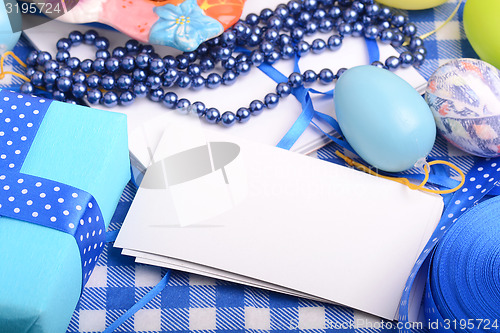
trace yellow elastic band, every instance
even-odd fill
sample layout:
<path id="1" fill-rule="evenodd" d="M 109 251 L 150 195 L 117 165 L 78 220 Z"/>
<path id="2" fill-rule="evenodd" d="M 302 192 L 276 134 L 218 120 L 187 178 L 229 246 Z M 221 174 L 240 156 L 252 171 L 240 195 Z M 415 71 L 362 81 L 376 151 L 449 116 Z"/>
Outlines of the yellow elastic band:
<path id="1" fill-rule="evenodd" d="M 11 51 L 8 51 L 3 54 L 0 59 L 0 80 L 2 80 L 5 76 L 7 74 L 13 75 L 18 77 L 28 82 L 31 80 L 25 76 L 21 74 L 9 71 L 4 71 L 4 62 L 6 57 L 10 55 L 11 56 L 23 67 L 27 67 L 27 65 L 18 57 Z"/>
<path id="2" fill-rule="evenodd" d="M 437 28 L 431 31 L 420 36 L 419 37 L 419 38 L 424 39 L 430 36 L 435 33 L 441 29 L 452 20 L 454 16 L 455 16 L 464 0 L 460 0 L 458 3 L 458 4 L 454 10 L 448 18 Z M 406 41 L 403 45 L 403 46 L 407 46 L 409 43 L 409 41 Z"/>
<path id="3" fill-rule="evenodd" d="M 465 175 L 458 167 L 451 163 L 447 161 L 438 160 L 430 162 L 424 166 L 425 177 L 421 184 L 417 185 L 413 184 L 406 178 L 390 177 L 381 175 L 375 172 L 369 168 L 359 163 L 358 163 L 347 157 L 338 151 L 335 151 L 336 155 L 343 159 L 346 163 L 359 169 L 371 175 L 390 180 L 395 181 L 404 185 L 408 187 L 413 190 L 419 190 L 430 193 L 441 194 L 445 194 L 452 193 L 458 190 L 462 187 L 465 182 Z M 429 166 L 437 164 L 441 164 L 446 165 L 458 172 L 461 177 L 461 181 L 459 185 L 453 189 L 445 190 L 434 190 L 423 187 L 427 182 L 429 178 Z"/>

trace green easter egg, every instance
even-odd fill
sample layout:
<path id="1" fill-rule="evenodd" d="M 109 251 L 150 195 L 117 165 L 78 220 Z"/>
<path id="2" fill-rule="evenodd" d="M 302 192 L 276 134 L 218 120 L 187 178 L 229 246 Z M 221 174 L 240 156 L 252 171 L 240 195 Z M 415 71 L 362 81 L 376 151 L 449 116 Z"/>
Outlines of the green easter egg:
<path id="1" fill-rule="evenodd" d="M 438 6 L 446 2 L 448 0 L 378 0 L 379 3 L 392 7 L 401 9 L 412 10 L 417 10 L 426 9 Z"/>

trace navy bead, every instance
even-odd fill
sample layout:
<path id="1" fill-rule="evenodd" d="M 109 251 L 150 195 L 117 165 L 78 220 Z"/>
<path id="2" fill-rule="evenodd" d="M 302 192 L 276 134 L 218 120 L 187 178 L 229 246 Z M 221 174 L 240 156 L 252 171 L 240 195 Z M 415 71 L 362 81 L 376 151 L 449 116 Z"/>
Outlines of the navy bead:
<path id="1" fill-rule="evenodd" d="M 58 75 L 61 77 L 71 77 L 72 75 L 72 70 L 70 68 L 66 67 L 60 67 L 57 71 Z"/>
<path id="2" fill-rule="evenodd" d="M 68 51 L 62 50 L 64 51 L 58 51 L 56 55 L 56 61 L 64 63 L 69 57 L 70 59 L 70 53 Z"/>
<path id="3" fill-rule="evenodd" d="M 176 57 L 177 63 L 177 68 L 182 70 L 187 68 L 189 66 L 189 62 L 188 58 L 183 55 L 179 55 Z"/>
<path id="4" fill-rule="evenodd" d="M 423 54 L 419 53 L 415 53 L 414 56 L 414 67 L 418 67 L 417 68 L 422 65 L 425 59 L 425 56 Z"/>
<path id="5" fill-rule="evenodd" d="M 386 29 L 382 31 L 381 36 L 380 38 L 381 42 L 388 44 L 392 43 L 394 37 L 394 33 L 393 33 L 392 29 Z"/>
<path id="6" fill-rule="evenodd" d="M 369 25 L 369 26 L 365 28 L 364 35 L 366 38 L 371 39 L 376 39 L 378 36 L 380 32 L 378 26 L 374 25 Z"/>
<path id="7" fill-rule="evenodd" d="M 243 63 L 238 63 L 235 69 L 238 74 L 240 74 L 244 75 L 249 73 L 251 68 L 249 64 L 246 62 L 241 62 Z"/>
<path id="8" fill-rule="evenodd" d="M 56 81 L 56 83 L 57 87 L 60 91 L 65 92 L 69 91 L 71 89 L 72 85 L 71 79 L 67 77 L 59 77 Z"/>
<path id="9" fill-rule="evenodd" d="M 53 71 L 52 70 L 45 72 L 43 75 L 43 80 L 45 83 L 46 84 L 54 84 L 58 78 L 59 76 Z"/>
<path id="10" fill-rule="evenodd" d="M 318 77 L 318 75 L 312 70 L 306 70 L 303 74 L 303 79 L 305 83 L 312 83 L 316 81 Z"/>
<path id="11" fill-rule="evenodd" d="M 69 38 L 71 41 L 72 45 L 76 46 L 80 45 L 83 41 L 84 37 L 82 33 L 78 31 L 73 31 L 69 34 Z"/>
<path id="12" fill-rule="evenodd" d="M 138 54 L 135 60 L 137 67 L 143 69 L 147 68 L 151 59 L 150 55 L 146 53 L 141 53 L 139 54 Z"/>
<path id="13" fill-rule="evenodd" d="M 43 85 L 43 75 L 44 73 L 37 71 L 31 76 L 31 82 L 34 85 L 39 87 Z"/>
<path id="14" fill-rule="evenodd" d="M 76 70 L 79 69 L 80 64 L 80 60 L 79 59 L 75 57 L 71 57 L 66 61 L 66 65 L 72 70 Z"/>
<path id="15" fill-rule="evenodd" d="M 52 97 L 54 100 L 64 102 L 66 99 L 66 94 L 64 92 L 56 90 L 52 93 Z"/>
<path id="16" fill-rule="evenodd" d="M 323 19 L 327 17 L 327 14 L 325 10 L 323 9 L 318 9 L 314 12 L 313 17 L 313 18 L 317 20 L 317 21 L 321 21 Z"/>
<path id="17" fill-rule="evenodd" d="M 300 13 L 302 6 L 301 1 L 295 0 L 291 0 L 293 1 L 288 2 L 287 7 L 290 13 L 294 15 Z"/>
<path id="18" fill-rule="evenodd" d="M 215 108 L 210 108 L 206 110 L 205 115 L 205 120 L 209 123 L 214 124 L 219 122 L 220 120 L 220 112 Z"/>
<path id="19" fill-rule="evenodd" d="M 390 18 L 392 14 L 390 8 L 386 7 L 382 7 L 379 14 L 378 15 L 379 19 L 384 20 L 386 20 Z"/>
<path id="20" fill-rule="evenodd" d="M 283 24 L 283 22 L 281 18 L 275 15 L 273 15 L 267 20 L 267 24 L 268 28 L 272 28 L 280 30 L 282 28 Z"/>
<path id="21" fill-rule="evenodd" d="M 393 71 L 397 69 L 400 66 L 401 62 L 399 58 L 400 57 L 391 56 L 390 57 L 386 59 L 385 64 L 389 69 L 389 70 Z"/>
<path id="22" fill-rule="evenodd" d="M 163 60 L 165 64 L 166 68 L 176 68 L 177 66 L 177 61 L 173 56 L 169 55 L 163 58 Z"/>
<path id="23" fill-rule="evenodd" d="M 279 101 L 279 97 L 277 94 L 273 93 L 270 93 L 266 95 L 264 99 L 264 103 L 268 109 L 270 109 L 274 108 L 278 105 Z"/>
<path id="24" fill-rule="evenodd" d="M 59 63 L 57 61 L 53 60 L 48 60 L 44 65 L 45 72 L 46 71 L 53 70 L 57 70 L 59 67 Z"/>
<path id="25" fill-rule="evenodd" d="M 365 7 L 365 5 L 360 1 L 353 1 L 351 8 L 357 12 L 358 13 L 362 13 L 364 11 Z"/>
<path id="26" fill-rule="evenodd" d="M 184 98 L 178 100 L 175 107 L 176 111 L 183 114 L 187 114 L 189 110 L 190 104 L 189 100 L 188 100 Z"/>
<path id="27" fill-rule="evenodd" d="M 285 4 L 280 4 L 275 8 L 274 13 L 277 16 L 283 19 L 289 16 L 289 10 Z"/>
<path id="28" fill-rule="evenodd" d="M 150 70 L 151 71 L 156 74 L 159 74 L 165 70 L 165 65 L 164 61 L 160 58 L 155 58 L 151 60 L 149 68 Z"/>
<path id="29" fill-rule="evenodd" d="M 320 21 L 319 28 L 320 32 L 325 33 L 332 31 L 334 26 L 332 20 L 325 18 Z"/>
<path id="30" fill-rule="evenodd" d="M 181 88 L 186 88 L 190 87 L 192 81 L 191 77 L 187 74 L 183 72 L 179 72 L 179 77 L 176 83 Z"/>
<path id="31" fill-rule="evenodd" d="M 197 102 L 192 103 L 190 110 L 190 111 L 194 113 L 195 112 L 199 117 L 203 117 L 205 115 L 206 109 L 205 105 L 201 102 L 197 101 Z"/>
<path id="32" fill-rule="evenodd" d="M 168 108 L 173 109 L 177 104 L 178 97 L 177 96 L 174 92 L 168 92 L 163 96 L 162 101 L 163 105 Z"/>
<path id="33" fill-rule="evenodd" d="M 275 51 L 274 51 L 269 54 L 265 56 L 265 62 L 270 63 L 268 64 L 273 64 L 277 62 L 281 58 L 281 54 L 279 52 Z"/>
<path id="34" fill-rule="evenodd" d="M 409 44 L 409 48 L 411 51 L 415 51 L 417 48 L 425 46 L 424 45 L 423 41 L 421 38 L 417 37 L 412 37 Z"/>
<path id="35" fill-rule="evenodd" d="M 95 37 L 94 43 L 95 47 L 100 50 L 105 50 L 109 48 L 109 40 L 105 37 L 97 37 L 96 39 Z"/>
<path id="36" fill-rule="evenodd" d="M 124 74 L 123 74 L 119 76 L 116 83 L 117 87 L 121 90 L 128 90 L 132 85 L 133 81 L 130 75 Z"/>
<path id="37" fill-rule="evenodd" d="M 379 29 L 382 31 L 386 29 L 390 29 L 391 28 L 391 24 L 387 21 L 383 21 L 379 23 Z"/>
<path id="38" fill-rule="evenodd" d="M 354 22 L 352 28 L 352 36 L 357 37 L 363 36 L 364 34 L 364 25 L 360 22 Z"/>
<path id="39" fill-rule="evenodd" d="M 152 101 L 154 102 L 158 102 L 163 99 L 162 98 L 164 94 L 164 90 L 161 88 L 157 88 L 159 89 L 151 89 L 148 94 L 148 98 Z"/>
<path id="40" fill-rule="evenodd" d="M 100 90 L 96 89 L 92 89 L 87 92 L 87 99 L 90 104 L 97 104 L 100 100 L 102 96 L 102 94 Z"/>
<path id="41" fill-rule="evenodd" d="M 71 47 L 72 43 L 70 39 L 66 38 L 62 38 L 57 41 L 56 46 L 58 50 L 67 50 Z"/>
<path id="42" fill-rule="evenodd" d="M 246 122 L 250 119 L 251 113 L 249 109 L 247 108 L 241 107 L 241 109 L 240 107 L 236 113 L 236 117 L 237 119 L 240 123 L 244 123 Z"/>
<path id="43" fill-rule="evenodd" d="M 341 23 L 338 27 L 337 29 L 340 35 L 343 36 L 349 36 L 352 34 L 353 30 L 352 25 L 349 23 Z"/>
<path id="44" fill-rule="evenodd" d="M 294 57 L 295 53 L 295 48 L 290 44 L 286 45 L 284 45 L 281 49 L 281 55 L 283 59 L 290 59 Z"/>
<path id="45" fill-rule="evenodd" d="M 222 64 L 223 68 L 228 70 L 234 68 L 236 64 L 236 60 L 234 57 L 230 57 L 229 59 L 223 61 Z M 200 72 L 201 72 L 201 68 L 200 70 L 199 67 L 200 66 L 194 65 L 198 67 L 199 71 Z M 195 75 L 200 73 L 192 74 L 190 72 L 190 75 Z M 189 73 L 189 68 L 188 71 Z"/>
<path id="46" fill-rule="evenodd" d="M 391 24 L 398 28 L 406 24 L 407 20 L 405 16 L 401 15 L 393 15 L 391 19 Z"/>
<path id="47" fill-rule="evenodd" d="M 198 90 L 204 88 L 206 84 L 206 82 L 204 78 L 202 76 L 198 75 L 199 76 L 194 76 L 191 80 L 191 88 L 195 90 Z"/>
<path id="48" fill-rule="evenodd" d="M 312 20 L 312 14 L 306 11 L 302 11 L 304 12 L 301 12 L 298 18 L 298 21 L 299 25 L 304 27 L 307 23 L 308 22 Z"/>
<path id="49" fill-rule="evenodd" d="M 151 45 L 142 45 L 141 47 L 140 45 L 138 52 L 141 53 L 151 54 L 155 51 L 153 46 Z"/>
<path id="50" fill-rule="evenodd" d="M 195 64 L 190 64 L 187 69 L 187 73 L 192 76 L 201 75 L 202 72 L 200 66 Z M 229 61 L 230 59 L 234 59 L 233 60 L 235 64 L 234 58 L 231 58 L 225 61 Z"/>
<path id="51" fill-rule="evenodd" d="M 379 68 L 384 68 L 384 64 L 382 62 L 378 61 L 373 61 L 371 65 Z"/>
<path id="52" fill-rule="evenodd" d="M 423 47 L 419 47 L 415 49 L 414 52 L 414 53 L 418 53 L 423 55 L 425 57 L 427 54 L 427 50 Z"/>
<path id="53" fill-rule="evenodd" d="M 343 74 L 344 73 L 347 71 L 347 68 L 340 68 L 337 72 L 335 76 L 336 79 L 340 78 Z"/>
<path id="54" fill-rule="evenodd" d="M 292 89 L 288 83 L 282 82 L 283 83 L 279 83 L 276 88 L 276 93 L 281 97 L 287 97 L 292 91 Z"/>
<path id="55" fill-rule="evenodd" d="M 110 73 L 114 73 L 120 69 L 120 61 L 116 58 L 113 57 L 106 60 L 105 65 L 106 70 Z"/>
<path id="56" fill-rule="evenodd" d="M 296 51 L 298 56 L 303 56 L 309 53 L 309 52 L 311 48 L 310 44 L 304 41 L 300 41 L 302 42 L 297 43 L 296 47 Z"/>
<path id="57" fill-rule="evenodd" d="M 258 100 L 255 100 L 251 102 L 249 106 L 249 109 L 252 114 L 253 115 L 257 115 L 263 112 L 265 106 L 262 102 Z"/>
<path id="58" fill-rule="evenodd" d="M 73 96 L 78 99 L 83 98 L 86 92 L 86 87 L 84 84 L 80 83 L 75 83 L 72 87 L 71 91 Z"/>
<path id="59" fill-rule="evenodd" d="M 129 91 L 125 91 L 121 93 L 119 97 L 119 104 L 125 106 L 131 105 L 134 101 L 135 97 L 133 93 Z"/>
<path id="60" fill-rule="evenodd" d="M 319 81 L 324 84 L 327 84 L 333 82 L 334 78 L 335 78 L 333 72 L 329 69 L 325 69 L 322 69 L 319 74 Z"/>
<path id="61" fill-rule="evenodd" d="M 232 85 L 235 81 L 237 77 L 237 74 L 232 70 L 226 70 L 223 74 L 222 79 L 222 83 L 225 85 Z"/>
<path id="62" fill-rule="evenodd" d="M 93 71 L 93 61 L 89 59 L 86 59 L 82 61 L 80 65 L 80 69 L 85 73 L 89 73 Z"/>
<path id="63" fill-rule="evenodd" d="M 365 11 L 368 16 L 372 16 L 373 17 L 378 15 L 381 11 L 381 9 L 379 5 L 377 4 L 372 4 L 365 7 Z"/>
<path id="64" fill-rule="evenodd" d="M 50 53 L 44 51 L 39 53 L 36 59 L 37 64 L 42 66 L 48 61 L 52 59 Z"/>
<path id="65" fill-rule="evenodd" d="M 28 55 L 26 59 L 26 64 L 29 66 L 35 66 L 37 64 L 37 60 L 39 52 L 37 51 L 31 51 Z"/>
<path id="66" fill-rule="evenodd" d="M 99 87 L 100 83 L 101 80 L 99 76 L 95 74 L 90 74 L 87 79 L 87 83 L 88 87 L 92 88 L 96 88 Z"/>
<path id="67" fill-rule="evenodd" d="M 108 90 L 112 90 L 114 88 L 115 84 L 115 80 L 113 76 L 111 75 L 103 75 L 101 79 L 101 85 L 104 89 Z"/>
<path id="68" fill-rule="evenodd" d="M 340 48 L 342 44 L 342 37 L 338 35 L 334 35 L 330 36 L 327 43 L 328 43 L 328 48 L 333 51 L 334 50 L 336 50 Z"/>
<path id="69" fill-rule="evenodd" d="M 234 113 L 230 111 L 227 111 L 222 114 L 220 122 L 223 126 L 228 127 L 233 126 L 237 119 Z"/>
<path id="70" fill-rule="evenodd" d="M 260 19 L 263 21 L 267 21 L 274 13 L 271 9 L 267 8 L 263 9 L 262 9 L 260 13 Z"/>
<path id="71" fill-rule="evenodd" d="M 95 58 L 100 58 L 107 59 L 111 57 L 111 55 L 109 51 L 107 50 L 97 50 L 95 54 Z"/>
<path id="72" fill-rule="evenodd" d="M 133 93 L 138 97 L 145 97 L 149 89 L 143 82 L 139 82 L 133 85 Z"/>
<path id="73" fill-rule="evenodd" d="M 146 72 L 144 70 L 140 69 L 135 69 L 132 74 L 132 78 L 134 81 L 135 82 L 143 82 L 146 80 L 147 76 Z"/>
<path id="74" fill-rule="evenodd" d="M 270 53 L 274 50 L 274 45 L 271 43 L 266 41 L 262 43 L 261 44 L 259 47 L 260 51 L 265 55 L 269 54 Z"/>
<path id="75" fill-rule="evenodd" d="M 121 59 L 120 66 L 122 70 L 128 73 L 132 72 L 135 68 L 135 61 L 134 57 L 130 56 L 126 56 Z"/>
<path id="76" fill-rule="evenodd" d="M 26 76 L 31 79 L 31 78 L 36 71 L 35 68 L 31 67 L 27 67 L 26 72 Z"/>
<path id="77" fill-rule="evenodd" d="M 358 20 L 358 12 L 355 10 L 351 8 L 349 8 L 345 10 L 343 14 L 343 18 L 346 23 L 352 23 Z"/>
<path id="78" fill-rule="evenodd" d="M 200 57 L 206 55 L 208 52 L 209 51 L 207 43 L 203 43 L 199 45 L 199 47 L 195 50 L 196 54 Z M 165 58 L 164 56 L 164 60 L 165 62 Z M 174 60 L 176 59 L 172 57 Z M 168 55 L 167 57 L 169 57 Z"/>
<path id="79" fill-rule="evenodd" d="M 20 89 L 21 93 L 28 94 L 32 94 L 34 91 L 34 86 L 29 82 L 24 82 L 20 87 Z"/>
<path id="80" fill-rule="evenodd" d="M 153 89 L 157 89 L 162 85 L 162 81 L 160 77 L 156 75 L 149 75 L 146 79 L 145 84 L 148 88 Z"/>
<path id="81" fill-rule="evenodd" d="M 303 4 L 303 8 L 308 11 L 312 11 L 316 10 L 319 4 L 318 0 L 305 0 Z"/>
<path id="82" fill-rule="evenodd" d="M 305 35 L 305 31 L 301 28 L 297 27 L 298 28 L 294 28 L 291 33 L 291 36 L 294 41 L 299 41 L 303 39 Z"/>
<path id="83" fill-rule="evenodd" d="M 222 82 L 222 79 L 220 75 L 216 73 L 212 73 L 208 75 L 206 82 L 206 86 L 211 89 L 214 89 L 220 86 Z"/>
<path id="84" fill-rule="evenodd" d="M 301 74 L 296 72 L 294 72 L 288 76 L 288 82 L 293 88 L 297 88 L 303 85 L 303 78 Z"/>
<path id="85" fill-rule="evenodd" d="M 251 34 L 248 41 L 247 40 L 247 45 L 250 47 L 254 47 L 260 44 L 261 42 L 261 38 L 258 36 L 254 34 Z"/>
<path id="86" fill-rule="evenodd" d="M 286 45 L 292 43 L 292 40 L 290 36 L 286 34 L 281 34 L 279 38 L 279 42 L 278 42 L 280 46 Z"/>
<path id="87" fill-rule="evenodd" d="M 98 36 L 98 33 L 94 30 L 88 30 L 84 35 L 83 37 L 84 41 L 85 44 L 92 45 L 95 41 Z"/>
<path id="88" fill-rule="evenodd" d="M 172 68 L 168 68 L 165 73 L 162 75 L 163 85 L 169 87 L 173 85 L 177 81 L 179 77 L 179 73 L 176 69 Z"/>
<path id="89" fill-rule="evenodd" d="M 318 24 L 314 21 L 310 21 L 306 23 L 305 29 L 306 35 L 311 35 L 315 34 L 318 30 Z"/>
<path id="90" fill-rule="evenodd" d="M 264 39 L 269 42 L 273 43 L 277 41 L 280 37 L 279 30 L 278 30 L 274 28 L 269 28 L 264 34 Z"/>
<path id="91" fill-rule="evenodd" d="M 138 52 L 139 48 L 139 42 L 135 40 L 131 39 L 126 42 L 125 47 L 128 53 L 134 53 Z"/>
<path id="92" fill-rule="evenodd" d="M 113 57 L 121 59 L 121 58 L 125 57 L 127 53 L 127 49 L 122 47 L 115 47 L 117 48 L 113 49 L 112 55 Z"/>
<path id="93" fill-rule="evenodd" d="M 336 19 L 338 18 L 342 15 L 342 11 L 339 7 L 335 6 L 332 6 L 328 12 L 328 14 L 332 19 Z"/>
<path id="94" fill-rule="evenodd" d="M 114 106 L 118 105 L 118 97 L 116 93 L 112 92 L 106 92 L 103 96 L 101 101 L 103 102 L 101 103 L 108 107 L 116 107 Z"/>
<path id="95" fill-rule="evenodd" d="M 416 25 L 412 23 L 408 23 L 403 26 L 403 31 L 404 35 L 408 37 L 412 37 L 416 35 L 417 29 Z"/>
<path id="96" fill-rule="evenodd" d="M 401 63 L 401 67 L 406 68 L 411 66 L 412 64 L 413 66 L 414 58 L 414 57 L 412 53 L 408 51 L 406 51 L 401 53 L 399 58 Z"/>
<path id="97" fill-rule="evenodd" d="M 200 66 L 203 72 L 205 72 L 211 70 L 215 67 L 215 65 L 212 59 L 208 57 L 203 57 L 200 62 Z"/>
<path id="98" fill-rule="evenodd" d="M 73 75 L 72 79 L 74 83 L 85 83 L 87 79 L 87 76 L 82 72 L 78 72 Z"/>
<path id="99" fill-rule="evenodd" d="M 92 69 L 96 72 L 100 73 L 104 73 L 106 71 L 105 64 L 105 59 L 101 58 L 96 58 L 98 59 L 95 59 L 92 65 Z"/>
<path id="100" fill-rule="evenodd" d="M 283 23 L 283 30 L 286 31 L 292 31 L 296 26 L 296 21 L 294 18 L 290 16 L 285 19 Z"/>
<path id="101" fill-rule="evenodd" d="M 405 40 L 405 38 L 403 34 L 400 32 L 398 31 L 394 33 L 393 39 L 391 43 L 392 46 L 394 47 L 398 47 L 402 46 Z"/>

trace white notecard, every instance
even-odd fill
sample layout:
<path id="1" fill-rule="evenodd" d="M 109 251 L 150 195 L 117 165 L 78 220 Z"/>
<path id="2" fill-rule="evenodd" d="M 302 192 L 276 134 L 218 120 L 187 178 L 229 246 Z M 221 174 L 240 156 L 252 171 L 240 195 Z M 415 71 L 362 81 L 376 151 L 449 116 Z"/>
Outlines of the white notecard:
<path id="1" fill-rule="evenodd" d="M 203 274 L 204 265 L 208 275 L 216 273 L 224 279 L 224 272 L 228 272 L 227 279 L 250 278 L 316 298 L 346 305 L 388 319 L 394 319 L 404 285 L 414 263 L 439 220 L 443 205 L 441 197 L 411 190 L 400 184 L 375 177 L 347 168 L 298 154 L 214 132 L 206 131 L 206 142 L 229 142 L 237 144 L 240 150 L 236 158 L 224 166 L 226 184 L 220 168 L 208 175 L 165 189 L 140 188 L 129 212 L 115 245 L 128 251 L 139 251 L 176 260 L 177 264 Z M 179 223 L 179 211 L 190 210 L 205 211 L 207 206 L 196 192 L 208 190 L 202 186 L 203 177 L 209 182 L 218 180 L 230 195 L 235 192 L 237 200 L 228 200 L 227 194 L 214 198 L 205 195 L 205 199 L 221 207 L 216 215 L 209 209 L 209 218 L 188 224 Z M 164 143 L 183 139 L 168 136 L 176 131 L 166 131 L 155 153 L 155 161 L 161 161 L 165 156 Z M 196 200 L 176 201 L 172 199 L 176 192 L 191 191 Z M 153 263 L 156 258 L 140 258 L 144 262 Z"/>

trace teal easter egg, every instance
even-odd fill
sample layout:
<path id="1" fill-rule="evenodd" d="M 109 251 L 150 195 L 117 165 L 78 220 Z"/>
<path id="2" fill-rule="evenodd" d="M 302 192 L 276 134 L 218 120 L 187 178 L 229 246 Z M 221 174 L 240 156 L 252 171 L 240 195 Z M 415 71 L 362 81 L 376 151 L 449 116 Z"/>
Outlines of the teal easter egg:
<path id="1" fill-rule="evenodd" d="M 392 72 L 372 66 L 359 66 L 348 70 L 339 79 L 336 85 L 334 99 L 336 117 L 345 138 L 359 156 L 374 167 L 389 172 L 399 172 L 409 169 L 414 166 L 416 162 L 427 156 L 434 144 L 436 133 L 436 128 L 432 114 L 424 100 L 412 86 Z"/>
<path id="2" fill-rule="evenodd" d="M 4 0 L 0 5 L 0 55 L 6 52 L 12 50 L 19 39 L 21 34 L 20 27 L 21 29 L 21 15 L 16 6 L 16 2 L 11 0 Z M 17 31 L 13 32 L 12 26 L 14 26 Z M 6 11 L 9 10 L 10 14 Z"/>
<path id="3" fill-rule="evenodd" d="M 449 62 L 437 69 L 429 80 L 425 96 L 427 102 L 434 115 L 438 131 L 442 135 L 451 143 L 460 149 L 471 154 L 482 157 L 500 157 L 500 70 L 483 61 L 475 59 L 457 59 Z"/>

